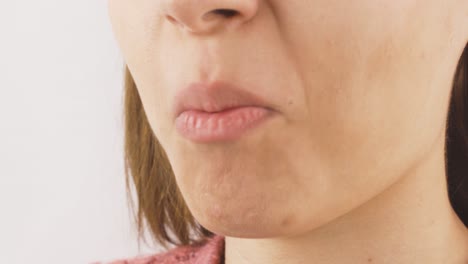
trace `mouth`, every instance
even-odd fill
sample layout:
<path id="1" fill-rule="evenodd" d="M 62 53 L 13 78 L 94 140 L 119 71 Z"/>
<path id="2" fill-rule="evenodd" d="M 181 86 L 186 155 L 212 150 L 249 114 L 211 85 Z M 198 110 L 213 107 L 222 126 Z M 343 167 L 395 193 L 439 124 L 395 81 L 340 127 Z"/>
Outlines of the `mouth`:
<path id="1" fill-rule="evenodd" d="M 247 132 L 259 127 L 276 112 L 271 105 L 264 99 L 248 90 L 240 88 L 225 82 L 217 81 L 209 84 L 205 83 L 193 83 L 181 90 L 176 96 L 173 111 L 175 118 L 175 126 L 180 135 L 192 141 L 202 143 L 221 141 L 230 141 L 238 139 Z"/>
<path id="2" fill-rule="evenodd" d="M 269 109 L 263 107 L 253 106 L 244 106 L 240 107 L 236 107 L 217 112 L 207 112 L 196 110 L 191 110 L 185 111 L 178 116 L 176 120 L 176 127 L 181 135 L 190 140 L 201 143 L 221 141 L 229 141 L 236 140 L 252 129 L 257 128 L 268 119 L 272 116 L 273 112 Z"/>

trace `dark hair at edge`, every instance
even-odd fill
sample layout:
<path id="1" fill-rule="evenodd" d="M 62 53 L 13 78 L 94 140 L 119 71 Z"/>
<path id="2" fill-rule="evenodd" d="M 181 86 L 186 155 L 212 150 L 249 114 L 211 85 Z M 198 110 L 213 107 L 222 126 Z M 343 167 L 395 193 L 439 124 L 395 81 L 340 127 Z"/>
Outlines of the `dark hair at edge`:
<path id="1" fill-rule="evenodd" d="M 134 80 L 128 67 L 124 64 L 124 107 L 123 111 L 124 133 L 124 159 L 126 188 L 128 201 L 136 227 L 139 240 L 147 241 L 144 234 L 147 228 L 153 241 L 168 249 L 170 244 L 177 246 L 190 245 L 200 245 L 215 235 L 200 225 L 190 212 L 175 181 L 174 174 L 165 152 L 151 128 L 148 121 Z M 467 228 L 468 226 L 468 67 L 468 42 L 458 63 L 454 76 L 446 125 L 446 140 L 445 149 L 447 185 L 450 203 Z M 136 192 L 136 204 L 132 197 L 132 186 Z"/>

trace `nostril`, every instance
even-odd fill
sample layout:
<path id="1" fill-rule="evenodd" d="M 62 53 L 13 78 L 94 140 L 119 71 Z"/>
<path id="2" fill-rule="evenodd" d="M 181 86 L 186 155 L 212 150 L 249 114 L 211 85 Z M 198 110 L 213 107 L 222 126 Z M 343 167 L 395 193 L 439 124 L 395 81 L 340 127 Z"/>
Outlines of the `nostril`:
<path id="1" fill-rule="evenodd" d="M 230 9 L 218 9 L 211 11 L 216 14 L 222 15 L 228 18 L 234 16 L 238 13 L 238 11 Z"/>
<path id="2" fill-rule="evenodd" d="M 217 15 L 221 15 L 227 18 L 229 18 L 237 15 L 239 12 L 235 10 L 229 9 L 216 9 L 207 13 L 203 16 L 203 20 L 208 21 L 215 19 Z"/>
<path id="3" fill-rule="evenodd" d="M 166 15 L 166 19 L 172 23 L 174 24 L 178 24 L 178 23 L 175 18 L 171 17 L 173 16 Z"/>

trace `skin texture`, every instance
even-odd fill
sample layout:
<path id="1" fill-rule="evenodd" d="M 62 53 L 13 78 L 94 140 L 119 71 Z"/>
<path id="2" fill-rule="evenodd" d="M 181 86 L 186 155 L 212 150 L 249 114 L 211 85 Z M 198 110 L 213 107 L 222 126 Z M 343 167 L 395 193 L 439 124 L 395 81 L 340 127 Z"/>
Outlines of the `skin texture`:
<path id="1" fill-rule="evenodd" d="M 445 126 L 452 80 L 459 57 L 468 40 L 468 0 L 368 0 L 348 1 L 326 0 L 197 0 L 109 0 L 109 13 L 116 39 L 135 81 L 151 126 L 166 152 L 173 168 L 177 183 L 193 215 L 207 229 L 226 236 L 226 263 L 465 263 L 468 259 L 468 232 L 452 209 L 447 196 L 444 166 Z M 222 79 L 253 91 L 275 106 L 276 116 L 235 142 L 198 144 L 183 138 L 176 130 L 170 110 L 176 93 L 190 82 Z M 229 18 L 210 12 L 219 8 L 237 10 L 237 16 Z"/>

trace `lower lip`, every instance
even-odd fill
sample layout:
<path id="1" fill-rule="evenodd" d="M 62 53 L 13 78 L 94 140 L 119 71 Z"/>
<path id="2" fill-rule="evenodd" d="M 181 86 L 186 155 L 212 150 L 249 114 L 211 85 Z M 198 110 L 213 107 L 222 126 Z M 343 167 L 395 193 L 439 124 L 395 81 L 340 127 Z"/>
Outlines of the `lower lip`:
<path id="1" fill-rule="evenodd" d="M 182 113 L 176 118 L 176 128 L 181 135 L 193 141 L 202 143 L 220 141 L 226 141 L 235 140 L 241 137 L 246 132 L 256 127 L 265 120 L 272 114 L 271 110 L 261 107 L 248 106 L 246 107 L 240 107 L 218 112 L 211 113 L 195 110 L 189 110 Z"/>

